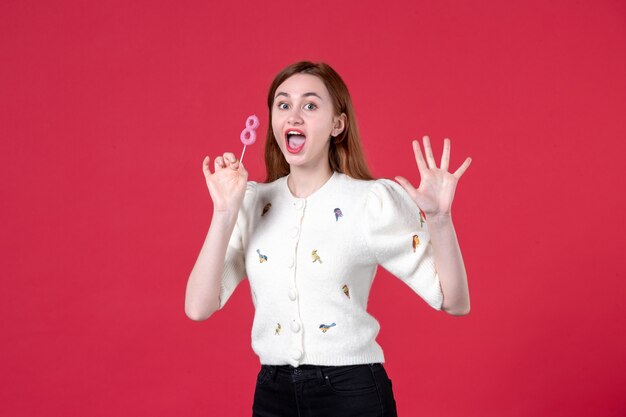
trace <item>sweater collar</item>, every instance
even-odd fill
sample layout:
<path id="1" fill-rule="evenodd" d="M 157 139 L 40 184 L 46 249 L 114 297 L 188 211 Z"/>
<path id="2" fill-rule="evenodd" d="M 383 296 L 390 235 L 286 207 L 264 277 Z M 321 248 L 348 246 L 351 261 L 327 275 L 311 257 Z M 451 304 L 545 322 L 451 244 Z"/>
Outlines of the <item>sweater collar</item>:
<path id="1" fill-rule="evenodd" d="M 288 175 L 282 178 L 283 182 L 282 187 L 287 196 L 292 200 L 305 200 L 309 201 L 318 197 L 324 194 L 331 188 L 333 184 L 341 174 L 335 171 L 334 171 L 330 178 L 319 188 L 307 197 L 305 198 L 301 198 L 294 196 L 289 188 L 287 180 L 288 179 Z"/>

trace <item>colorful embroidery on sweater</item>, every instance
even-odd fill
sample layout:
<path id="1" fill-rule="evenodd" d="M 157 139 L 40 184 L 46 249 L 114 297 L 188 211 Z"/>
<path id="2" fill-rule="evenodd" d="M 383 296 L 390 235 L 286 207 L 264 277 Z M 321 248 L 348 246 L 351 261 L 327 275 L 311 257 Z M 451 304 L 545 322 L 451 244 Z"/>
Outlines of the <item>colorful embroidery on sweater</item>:
<path id="1" fill-rule="evenodd" d="M 413 248 L 413 252 L 415 253 L 417 248 L 420 243 L 420 241 L 418 235 L 413 235 L 412 244 Z"/>
<path id="2" fill-rule="evenodd" d="M 317 261 L 319 261 L 320 264 L 323 263 L 320 257 L 317 253 L 317 250 L 313 250 L 311 254 L 311 255 L 313 259 L 313 263 Z"/>
<path id="3" fill-rule="evenodd" d="M 268 257 L 265 255 L 261 254 L 259 249 L 256 250 L 256 251 L 258 254 L 259 258 L 259 262 L 262 263 L 266 262 L 268 261 Z"/>
<path id="4" fill-rule="evenodd" d="M 319 328 L 323 333 L 325 333 L 331 328 L 337 325 L 335 324 L 337 323 L 333 323 L 329 325 L 323 324 L 320 325 Z"/>
<path id="5" fill-rule="evenodd" d="M 340 208 L 336 208 L 335 207 L 334 212 L 336 219 L 337 222 L 338 220 L 338 218 L 343 216 L 342 212 Z"/>
<path id="6" fill-rule="evenodd" d="M 342 289 L 344 294 L 348 297 L 349 300 L 350 298 L 349 289 L 347 285 L 343 285 Z"/>

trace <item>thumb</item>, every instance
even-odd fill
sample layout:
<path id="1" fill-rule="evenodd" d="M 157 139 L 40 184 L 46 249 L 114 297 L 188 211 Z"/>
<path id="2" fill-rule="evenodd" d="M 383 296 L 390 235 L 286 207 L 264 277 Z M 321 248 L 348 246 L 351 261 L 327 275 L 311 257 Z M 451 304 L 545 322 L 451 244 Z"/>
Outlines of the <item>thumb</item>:
<path id="1" fill-rule="evenodd" d="M 413 186 L 408 180 L 401 176 L 396 176 L 395 179 L 410 195 L 414 194 L 416 190 Z"/>
<path id="2" fill-rule="evenodd" d="M 237 169 L 241 174 L 247 178 L 248 174 L 248 173 L 244 166 L 242 162 L 239 161 L 238 163 L 239 165 Z"/>

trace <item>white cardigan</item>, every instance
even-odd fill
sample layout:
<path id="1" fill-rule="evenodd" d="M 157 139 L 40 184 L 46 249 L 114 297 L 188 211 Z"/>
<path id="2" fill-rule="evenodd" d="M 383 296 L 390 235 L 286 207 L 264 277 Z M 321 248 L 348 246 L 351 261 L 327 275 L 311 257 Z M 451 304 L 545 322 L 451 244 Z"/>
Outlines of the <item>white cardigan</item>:
<path id="1" fill-rule="evenodd" d="M 368 297 L 378 264 L 406 283 L 433 308 L 441 310 L 443 298 L 426 224 L 418 208 L 401 186 L 390 180 L 382 179 L 373 181 L 357 180 L 336 172 L 323 186 L 307 198 L 294 198 L 287 185 L 287 176 L 270 183 L 249 182 L 235 228 L 228 246 L 220 296 L 220 309 L 224 306 L 238 284 L 247 276 L 250 282 L 255 314 L 252 332 L 252 346 L 262 364 L 298 366 L 304 364 L 333 366 L 384 362 L 383 351 L 375 340 L 381 326 L 366 310 Z"/>

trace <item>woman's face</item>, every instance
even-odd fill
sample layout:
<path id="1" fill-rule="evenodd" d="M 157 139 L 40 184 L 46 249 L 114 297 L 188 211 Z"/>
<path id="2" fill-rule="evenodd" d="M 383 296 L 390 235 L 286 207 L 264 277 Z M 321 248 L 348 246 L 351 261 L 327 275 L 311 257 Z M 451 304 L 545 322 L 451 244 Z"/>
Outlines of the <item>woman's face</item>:
<path id="1" fill-rule="evenodd" d="M 345 125 L 345 114 L 335 115 L 331 97 L 326 87 L 321 79 L 313 75 L 300 73 L 292 76 L 286 80 L 277 88 L 274 98 L 272 113 L 272 129 L 278 144 L 286 160 L 290 166 L 299 166 L 309 168 L 314 168 L 328 163 L 328 155 L 331 136 L 335 136 L 342 132 Z"/>

